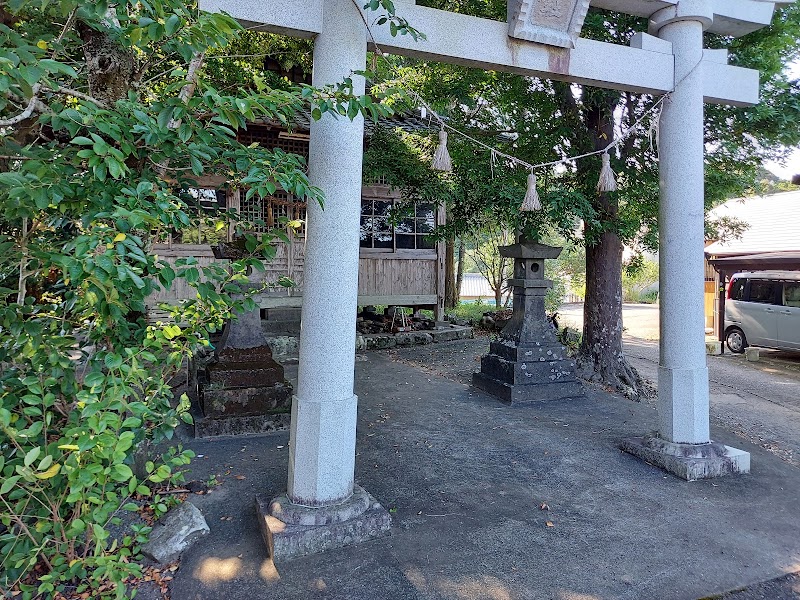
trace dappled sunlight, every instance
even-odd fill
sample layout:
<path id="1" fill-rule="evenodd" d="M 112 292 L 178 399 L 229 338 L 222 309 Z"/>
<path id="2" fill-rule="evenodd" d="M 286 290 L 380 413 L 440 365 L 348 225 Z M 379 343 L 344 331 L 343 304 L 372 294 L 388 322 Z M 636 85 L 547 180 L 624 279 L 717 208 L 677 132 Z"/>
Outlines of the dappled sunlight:
<path id="1" fill-rule="evenodd" d="M 206 585 L 211 585 L 232 580 L 239 574 L 242 564 L 240 559 L 236 557 L 224 559 L 213 557 L 209 557 L 202 560 L 194 572 L 194 577 Z"/>
<path id="2" fill-rule="evenodd" d="M 793 563 L 780 567 L 781 571 L 782 571 L 786 574 L 800 573 L 800 558 L 795 557 Z"/>
<path id="3" fill-rule="evenodd" d="M 601 600 L 601 598 L 597 596 L 593 595 L 579 593 L 566 590 L 560 590 L 557 596 L 557 600 Z"/>
<path id="4" fill-rule="evenodd" d="M 261 566 L 259 570 L 259 574 L 261 578 L 265 581 L 270 582 L 275 582 L 280 580 L 280 575 L 272 559 L 271 558 L 264 561 Z"/>
<path id="5" fill-rule="evenodd" d="M 437 578 L 435 583 L 435 587 L 442 592 L 464 600 L 511 600 L 512 597 L 508 587 L 497 577 L 485 575 L 481 577 Z"/>
<path id="6" fill-rule="evenodd" d="M 323 591 L 327 590 L 327 585 L 323 578 L 318 578 L 313 582 L 312 587 L 317 591 Z"/>
<path id="7" fill-rule="evenodd" d="M 453 578 L 445 577 L 436 577 L 429 581 L 417 567 L 406 569 L 405 574 L 408 580 L 416 588 L 421 591 L 434 587 L 438 591 L 450 597 L 466 600 L 512 600 L 512 595 L 509 589 L 499 578 L 487 575 L 475 577 L 465 576 Z"/>
<path id="8" fill-rule="evenodd" d="M 271 515 L 266 515 L 266 525 L 273 535 L 281 533 L 285 530 L 286 524 L 277 518 Z"/>
<path id="9" fill-rule="evenodd" d="M 424 589 L 426 582 L 425 576 L 422 573 L 418 568 L 411 568 L 406 570 L 405 574 L 410 583 L 420 590 Z"/>

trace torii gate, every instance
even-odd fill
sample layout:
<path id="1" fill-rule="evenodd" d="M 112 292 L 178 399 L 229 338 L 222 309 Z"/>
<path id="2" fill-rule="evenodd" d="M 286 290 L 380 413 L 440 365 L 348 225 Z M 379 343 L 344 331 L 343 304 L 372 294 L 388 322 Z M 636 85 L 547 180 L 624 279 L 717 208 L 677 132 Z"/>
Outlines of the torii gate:
<path id="1" fill-rule="evenodd" d="M 414 0 L 395 0 L 400 14 L 428 37 L 419 43 L 407 36 L 391 37 L 387 27 L 373 27 L 374 42 L 387 52 L 468 66 L 656 95 L 673 92 L 664 105 L 660 125 L 660 237 L 661 327 L 657 437 L 626 441 L 623 448 L 688 479 L 749 471 L 749 453 L 712 443 L 709 436 L 709 390 L 704 337 L 704 102 L 751 106 L 759 100 L 759 72 L 727 65 L 727 51 L 703 50 L 703 30 L 736 37 L 769 25 L 776 5 L 790 0 L 591 0 L 591 5 L 649 19 L 649 34 L 636 34 L 628 47 L 577 38 L 590 0 L 510 0 L 508 24 L 414 5 Z M 363 146 L 363 117 L 351 121 L 327 115 L 311 125 L 309 177 L 326 195 L 325 209 L 309 203 L 298 386 L 292 409 L 287 496 L 259 504 L 260 523 L 273 556 L 307 553 L 368 538 L 389 525 L 388 514 L 354 483 L 357 398 L 354 393 L 355 332 Z M 352 73 L 365 70 L 368 36 L 361 11 L 362 0 L 200 0 L 202 10 L 225 11 L 245 25 L 271 32 L 314 39 L 313 84 L 320 87 L 352 77 L 355 95 L 365 93 L 364 79 Z"/>

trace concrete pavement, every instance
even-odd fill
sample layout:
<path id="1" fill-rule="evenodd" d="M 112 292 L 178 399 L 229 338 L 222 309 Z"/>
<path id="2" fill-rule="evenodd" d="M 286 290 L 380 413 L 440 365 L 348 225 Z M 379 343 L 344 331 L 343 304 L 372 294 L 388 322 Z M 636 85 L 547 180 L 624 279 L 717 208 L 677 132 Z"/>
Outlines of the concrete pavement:
<path id="1" fill-rule="evenodd" d="M 267 559 L 255 522 L 253 495 L 285 490 L 288 436 L 284 433 L 223 441 L 196 440 L 188 445 L 203 456 L 194 461 L 189 477 L 205 481 L 213 473 L 223 482 L 208 495 L 191 497 L 208 519 L 212 534 L 187 553 L 172 585 L 172 600 L 280 598 L 402 599 L 695 600 L 756 584 L 800 569 L 799 517 L 800 471 L 781 459 L 721 428 L 712 429 L 714 438 L 753 452 L 752 475 L 688 484 L 618 451 L 619 440 L 654 428 L 655 409 L 592 389 L 585 400 L 554 403 L 520 409 L 508 408 L 460 382 L 471 373 L 488 342 L 480 339 L 366 355 L 356 364 L 359 407 L 356 480 L 393 512 L 394 524 L 389 536 L 368 543 L 276 565 Z"/>

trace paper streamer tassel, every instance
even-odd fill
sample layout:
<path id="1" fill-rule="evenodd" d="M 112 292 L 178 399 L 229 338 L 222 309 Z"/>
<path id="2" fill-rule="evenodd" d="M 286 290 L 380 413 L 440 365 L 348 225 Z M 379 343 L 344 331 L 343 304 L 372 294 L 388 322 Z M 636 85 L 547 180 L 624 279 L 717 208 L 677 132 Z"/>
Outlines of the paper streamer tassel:
<path id="1" fill-rule="evenodd" d="M 432 168 L 439 171 L 448 172 L 452 172 L 452 162 L 447 147 L 447 142 L 448 136 L 446 131 L 442 128 L 439 133 L 439 144 L 435 152 L 433 160 Z"/>
<path id="2" fill-rule="evenodd" d="M 532 171 L 528 176 L 528 181 L 526 194 L 520 209 L 523 212 L 529 212 L 540 211 L 542 208 L 536 187 L 537 183 L 537 177 Z"/>
<path id="3" fill-rule="evenodd" d="M 615 178 L 615 176 L 610 164 L 610 157 L 608 152 L 602 153 L 602 167 L 597 187 L 597 191 L 600 193 L 617 191 L 617 184 Z"/>

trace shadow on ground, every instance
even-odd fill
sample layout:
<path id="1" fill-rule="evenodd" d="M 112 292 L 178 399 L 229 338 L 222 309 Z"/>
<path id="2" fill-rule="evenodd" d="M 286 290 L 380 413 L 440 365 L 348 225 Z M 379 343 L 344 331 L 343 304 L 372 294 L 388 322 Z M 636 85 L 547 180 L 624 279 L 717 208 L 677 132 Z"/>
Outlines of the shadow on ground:
<path id="1" fill-rule="evenodd" d="M 587 399 L 511 409 L 462 383 L 475 367 L 475 344 L 438 344 L 440 367 L 427 348 L 368 354 L 356 364 L 359 414 L 356 479 L 394 514 L 390 535 L 367 543 L 275 565 L 267 558 L 256 524 L 253 499 L 257 493 L 276 494 L 285 490 L 288 454 L 286 433 L 217 441 L 197 440 L 189 444 L 198 454 L 189 477 L 204 480 L 216 474 L 222 483 L 210 494 L 191 498 L 206 515 L 212 534 L 186 554 L 172 586 L 172 600 L 249 600 L 255 598 L 407 600 L 417 599 L 692 600 L 719 594 L 800 570 L 798 524 L 799 470 L 721 430 L 713 431 L 715 439 L 753 452 L 753 474 L 714 481 L 686 483 L 619 451 L 619 440 L 654 429 L 656 414 L 652 407 L 591 390 Z"/>

